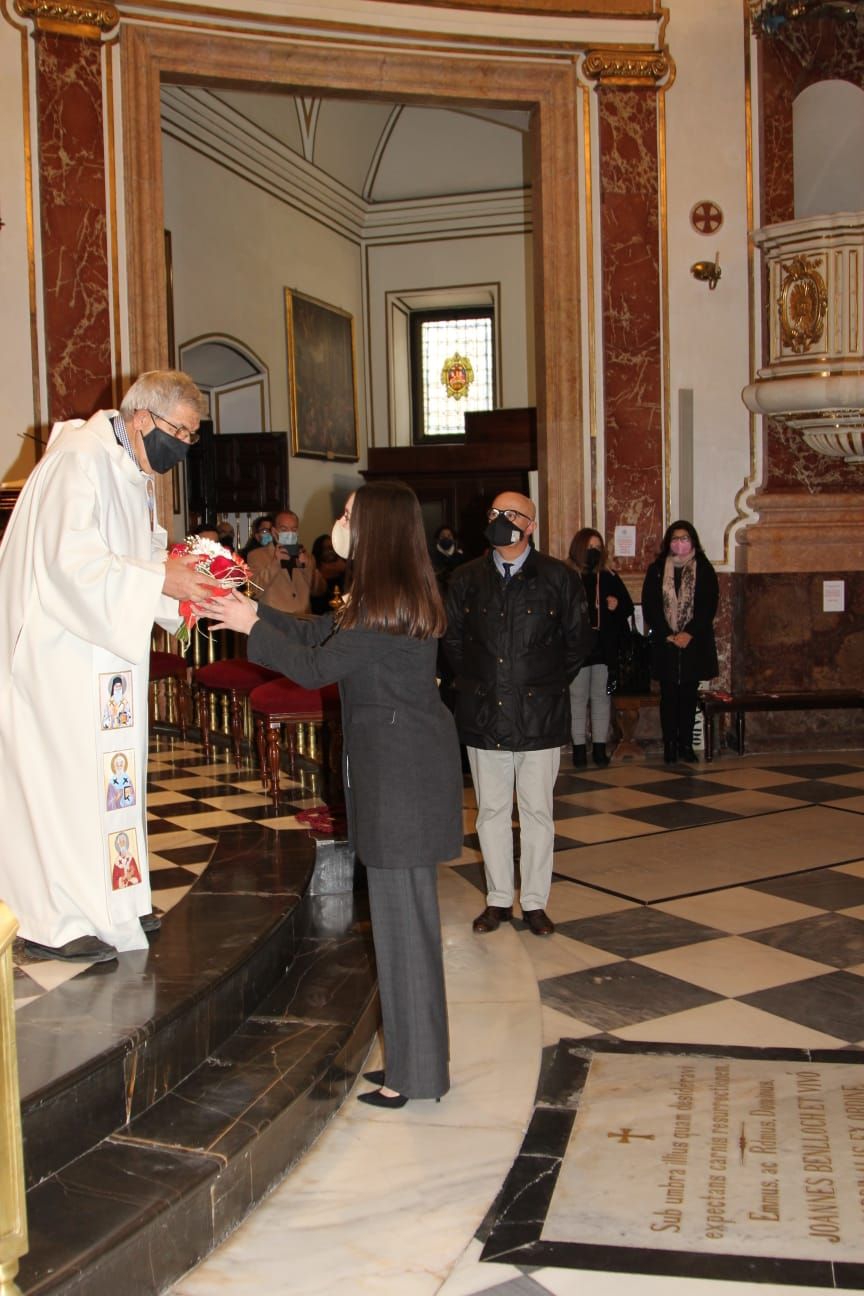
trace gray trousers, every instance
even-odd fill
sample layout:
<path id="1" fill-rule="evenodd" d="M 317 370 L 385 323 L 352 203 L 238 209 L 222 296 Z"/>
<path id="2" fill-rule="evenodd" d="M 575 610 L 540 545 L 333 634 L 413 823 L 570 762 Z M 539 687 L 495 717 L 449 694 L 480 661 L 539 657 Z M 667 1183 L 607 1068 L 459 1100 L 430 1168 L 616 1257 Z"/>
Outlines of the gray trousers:
<path id="1" fill-rule="evenodd" d="M 449 1040 L 440 919 L 437 892 L 437 870 L 433 867 L 366 869 L 383 1025 L 386 1086 L 410 1098 L 438 1098 L 449 1090 Z"/>
<path id="2" fill-rule="evenodd" d="M 487 887 L 487 905 L 510 907 L 514 896 L 514 859 L 512 823 L 514 782 L 519 813 L 520 839 L 521 908 L 523 912 L 545 908 L 551 886 L 554 840 L 553 790 L 560 764 L 560 747 L 524 752 L 479 749 L 468 746 L 467 750 L 478 806 L 476 827 L 483 856 Z"/>
<path id="3" fill-rule="evenodd" d="M 586 742 L 586 725 L 588 708 L 590 703 L 592 743 L 606 744 L 609 734 L 611 711 L 611 699 L 606 690 L 608 677 L 608 667 L 602 663 L 582 667 L 570 684 L 572 744 L 583 746 Z"/>

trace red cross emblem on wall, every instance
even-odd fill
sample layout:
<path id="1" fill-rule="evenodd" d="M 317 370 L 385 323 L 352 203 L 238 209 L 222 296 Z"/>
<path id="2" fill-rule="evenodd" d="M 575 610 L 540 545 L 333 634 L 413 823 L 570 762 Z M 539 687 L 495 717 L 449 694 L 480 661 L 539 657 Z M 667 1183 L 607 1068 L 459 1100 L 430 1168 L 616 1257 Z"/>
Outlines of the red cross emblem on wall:
<path id="1" fill-rule="evenodd" d="M 717 204 L 708 200 L 702 200 L 691 209 L 690 218 L 693 228 L 698 232 L 706 235 L 714 233 L 723 224 L 723 213 Z"/>

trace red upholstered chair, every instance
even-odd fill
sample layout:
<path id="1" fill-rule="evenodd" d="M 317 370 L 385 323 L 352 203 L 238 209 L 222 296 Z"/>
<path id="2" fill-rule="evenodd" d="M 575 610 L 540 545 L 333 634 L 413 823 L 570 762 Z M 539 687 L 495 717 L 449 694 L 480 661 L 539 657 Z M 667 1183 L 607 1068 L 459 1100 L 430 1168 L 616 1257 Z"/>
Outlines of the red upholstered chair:
<path id="1" fill-rule="evenodd" d="M 195 672 L 195 682 L 198 689 L 198 710 L 202 744 L 208 758 L 211 750 L 210 731 L 210 708 L 211 694 L 226 695 L 229 699 L 232 749 L 236 766 L 240 770 L 243 732 L 242 703 L 257 687 L 280 679 L 278 673 L 240 658 L 229 658 L 198 667 Z"/>
<path id="2" fill-rule="evenodd" d="M 322 727 L 321 763 L 337 775 L 341 744 L 341 710 L 337 685 L 330 685 L 320 689 L 304 689 L 289 678 L 281 677 L 274 681 L 260 685 L 251 692 L 249 699 L 253 717 L 263 784 L 269 788 L 274 804 L 278 804 L 281 756 L 280 737 L 283 724 L 288 730 L 288 744 L 291 767 L 295 769 L 299 735 L 302 726 L 309 726 L 311 734 L 308 754 L 311 760 L 318 760 L 315 726 Z"/>
<path id="3" fill-rule="evenodd" d="M 188 680 L 188 667 L 185 659 L 176 653 L 151 649 L 150 656 L 149 676 L 153 698 L 153 719 L 162 720 L 163 703 L 167 696 L 167 719 L 171 722 L 175 717 L 182 738 L 186 738 L 186 728 L 191 719 L 191 697 Z"/>

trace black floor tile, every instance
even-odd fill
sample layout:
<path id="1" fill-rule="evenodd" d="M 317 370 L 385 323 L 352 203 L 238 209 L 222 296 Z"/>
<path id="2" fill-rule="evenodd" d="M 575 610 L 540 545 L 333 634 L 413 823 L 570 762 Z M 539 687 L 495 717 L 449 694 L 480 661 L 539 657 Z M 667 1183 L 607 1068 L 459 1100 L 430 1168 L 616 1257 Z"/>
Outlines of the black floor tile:
<path id="1" fill-rule="evenodd" d="M 592 1025 L 599 1030 L 611 1031 L 640 1022 L 648 1021 L 718 1001 L 722 996 L 635 963 L 625 961 L 602 967 L 546 979 L 540 982 L 541 1003 Z"/>
<path id="2" fill-rule="evenodd" d="M 472 862 L 464 864 L 453 866 L 453 871 L 457 873 L 472 885 L 485 897 L 486 891 L 486 885 L 485 876 L 482 863 L 478 862 Z"/>
<path id="3" fill-rule="evenodd" d="M 556 930 L 560 934 L 626 958 L 631 958 L 697 943 L 716 938 L 724 934 L 716 929 L 654 909 L 641 907 L 582 919 L 576 919 L 557 924 Z"/>
<path id="4" fill-rule="evenodd" d="M 834 913 L 825 913 L 780 926 L 747 933 L 748 939 L 838 968 L 844 968 L 864 963 L 864 922 L 846 915 Z M 864 979 L 861 985 L 862 1002 L 864 1000 Z"/>
<path id="5" fill-rule="evenodd" d="M 151 890 L 155 892 L 182 886 L 192 886 L 197 880 L 197 874 L 189 869 L 179 867 L 161 868 L 157 867 L 150 870 L 150 882 Z"/>
<path id="6" fill-rule="evenodd" d="M 620 817 L 670 830 L 703 826 L 709 824 L 740 820 L 741 816 L 705 806 L 678 800 L 652 807 L 614 812 Z"/>
<path id="7" fill-rule="evenodd" d="M 837 971 L 799 982 L 785 984 L 739 997 L 741 1002 L 804 1026 L 852 1043 L 864 1040 L 864 979 L 847 971 Z"/>
<path id="8" fill-rule="evenodd" d="M 161 803 L 151 807 L 152 814 L 157 818 L 149 822 L 166 821 L 172 821 L 182 817 L 212 814 L 220 809 L 196 799 L 192 800 Z"/>
<path id="9" fill-rule="evenodd" d="M 838 762 L 833 763 L 816 761 L 805 764 L 792 764 L 781 762 L 764 762 L 759 760 L 759 768 L 772 772 L 790 775 L 790 779 L 828 779 L 843 774 L 862 772 L 862 766 Z"/>
<path id="10" fill-rule="evenodd" d="M 655 781 L 645 787 L 644 791 L 660 797 L 668 798 L 673 801 L 685 801 L 726 792 L 741 792 L 740 787 L 707 780 L 694 776 L 674 779 L 666 779 Z"/>
<path id="11" fill-rule="evenodd" d="M 212 854 L 215 847 L 215 842 L 203 841 L 198 843 L 181 847 L 161 848 L 156 843 L 156 852 L 163 859 L 180 866 L 187 864 L 199 864 L 207 862 Z"/>
<path id="12" fill-rule="evenodd" d="M 847 799 L 862 795 L 862 788 L 836 783 L 815 778 L 790 781 L 789 783 L 773 785 L 763 790 L 775 795 L 784 796 L 815 804 L 822 804 L 826 802 Z"/>
<path id="13" fill-rule="evenodd" d="M 803 873 L 793 874 L 750 884 L 751 889 L 828 910 L 838 910 L 864 904 L 864 878 L 830 868 L 825 868 Z"/>

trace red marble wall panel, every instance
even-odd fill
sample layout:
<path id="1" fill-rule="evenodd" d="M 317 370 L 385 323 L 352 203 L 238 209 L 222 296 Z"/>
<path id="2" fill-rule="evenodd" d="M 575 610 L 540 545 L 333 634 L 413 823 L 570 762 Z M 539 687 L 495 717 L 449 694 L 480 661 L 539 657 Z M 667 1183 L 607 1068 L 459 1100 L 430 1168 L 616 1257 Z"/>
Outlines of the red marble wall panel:
<path id="1" fill-rule="evenodd" d="M 732 612 L 736 631 L 745 647 L 735 653 L 732 687 L 734 691 L 824 690 L 860 687 L 864 669 L 864 632 L 858 612 L 864 599 L 864 573 L 845 573 L 845 613 L 823 612 L 823 579 L 836 579 L 836 572 L 812 573 L 737 574 L 733 576 Z M 864 718 L 860 711 L 839 711 L 755 714 L 747 717 L 748 749 L 799 748 L 848 747 L 864 745 Z"/>
<path id="2" fill-rule="evenodd" d="M 777 38 L 762 38 L 759 43 L 761 102 L 761 225 L 768 225 L 794 219 L 793 128 L 793 101 L 810 83 L 839 77 L 864 88 L 864 32 L 859 32 L 854 24 L 811 20 L 788 23 Z M 798 434 L 788 432 L 766 419 L 765 424 L 765 486 L 766 491 L 803 490 L 861 491 L 863 474 L 810 450 Z"/>
<path id="3" fill-rule="evenodd" d="M 610 536 L 619 522 L 637 526 L 638 557 L 621 563 L 623 570 L 643 570 L 656 552 L 663 530 L 660 289 L 659 267 L 657 107 L 655 90 L 603 85 L 599 91 L 599 114 L 602 274 L 606 505 L 606 528 Z"/>
<path id="4" fill-rule="evenodd" d="M 98 42 L 41 32 L 36 36 L 37 98 L 45 339 L 50 420 L 86 415 L 111 403 L 111 356 L 105 172 L 100 46 Z"/>

